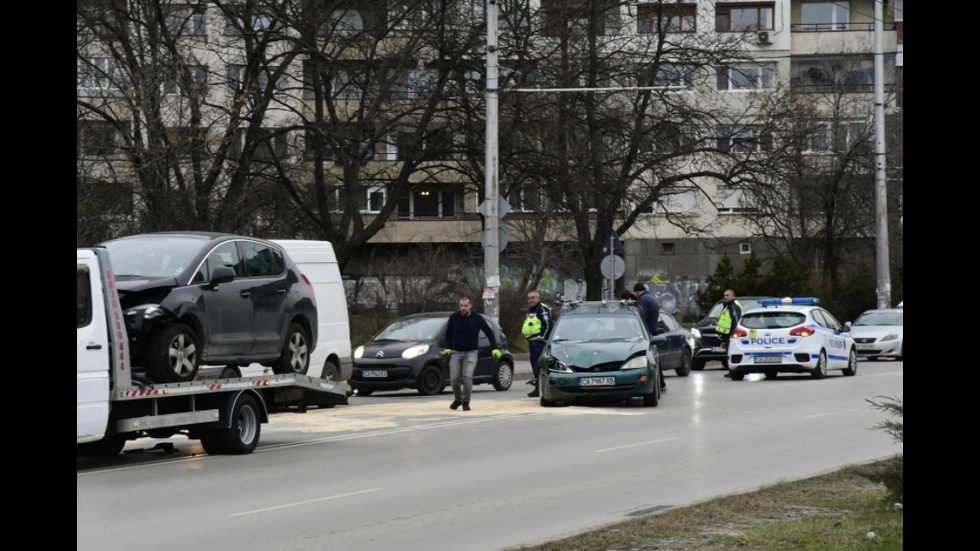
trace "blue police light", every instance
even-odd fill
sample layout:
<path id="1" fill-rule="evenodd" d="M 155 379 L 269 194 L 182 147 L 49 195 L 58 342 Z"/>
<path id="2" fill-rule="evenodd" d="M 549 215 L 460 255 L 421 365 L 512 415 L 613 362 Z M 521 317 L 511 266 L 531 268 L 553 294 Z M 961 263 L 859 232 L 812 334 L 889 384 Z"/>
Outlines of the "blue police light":
<path id="1" fill-rule="evenodd" d="M 763 306 L 801 305 L 815 305 L 820 303 L 820 299 L 816 298 L 786 298 L 782 299 L 771 299 L 759 301 L 759 304 Z"/>

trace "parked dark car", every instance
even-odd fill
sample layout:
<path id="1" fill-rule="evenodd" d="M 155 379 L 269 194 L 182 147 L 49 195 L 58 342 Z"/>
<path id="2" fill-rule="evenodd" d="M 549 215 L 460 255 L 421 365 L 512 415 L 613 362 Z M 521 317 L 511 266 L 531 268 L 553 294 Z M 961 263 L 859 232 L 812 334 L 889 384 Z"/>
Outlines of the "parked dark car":
<path id="1" fill-rule="evenodd" d="M 707 363 L 711 361 L 721 362 L 727 367 L 728 352 L 723 347 L 722 339 L 718 334 L 716 329 L 718 320 L 724 307 L 724 301 L 719 301 L 712 308 L 706 316 L 702 318 L 695 328 L 690 331 L 696 342 L 696 347 L 692 364 L 692 369 L 696 371 L 704 370 Z M 744 297 L 736 299 L 742 305 L 744 313 L 760 308 L 759 301 L 771 299 L 775 297 Z"/>
<path id="2" fill-rule="evenodd" d="M 687 377 L 691 374 L 694 357 L 694 352 L 697 348 L 697 343 L 689 330 L 683 328 L 672 315 L 661 313 L 659 319 L 660 335 L 667 338 L 667 343 L 658 347 L 661 365 L 665 371 L 674 370 L 679 377 Z"/>
<path id="3" fill-rule="evenodd" d="M 136 371 L 145 370 L 147 376 L 157 383 L 187 382 L 194 379 L 203 364 L 236 367 L 257 363 L 270 367 L 278 374 L 306 374 L 316 342 L 318 325 L 313 288 L 281 248 L 267 241 L 231 235 L 202 233 L 167 233 L 129 237 L 101 244 L 108 250 L 115 272 L 115 280 L 131 344 L 132 362 Z"/>
<path id="4" fill-rule="evenodd" d="M 423 396 L 432 396 L 442 393 L 450 382 L 449 363 L 441 354 L 446 348 L 445 333 L 451 313 L 433 313 L 409 316 L 398 320 L 387 327 L 366 344 L 355 351 L 353 376 L 349 383 L 359 396 L 370 396 L 376 392 L 415 389 Z M 507 349 L 507 342 L 499 327 L 491 319 L 483 316 L 493 329 L 503 357 L 496 361 L 488 338 L 481 333 L 478 363 L 474 378 L 474 385 L 492 384 L 497 391 L 506 391 L 511 388 L 514 378 L 514 359 Z"/>

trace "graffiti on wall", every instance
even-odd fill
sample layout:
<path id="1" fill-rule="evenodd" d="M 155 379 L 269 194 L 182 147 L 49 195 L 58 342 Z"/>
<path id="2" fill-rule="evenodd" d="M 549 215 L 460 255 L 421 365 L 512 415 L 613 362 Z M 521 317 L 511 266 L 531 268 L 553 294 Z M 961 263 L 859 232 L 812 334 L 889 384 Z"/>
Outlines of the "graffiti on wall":
<path id="1" fill-rule="evenodd" d="M 554 295 L 560 291 L 561 275 L 555 270 L 546 267 L 542 272 L 541 280 L 538 286 L 538 292 L 544 295 Z M 500 267 L 502 288 L 510 290 L 519 290 L 523 273 L 523 268 L 515 266 L 504 265 Z M 485 284 L 483 267 L 471 267 L 464 270 L 465 275 L 471 286 L 479 288 Z M 533 271 L 538 269 L 534 266 Z"/>
<path id="2" fill-rule="evenodd" d="M 652 295 L 657 298 L 662 310 L 668 313 L 676 315 L 682 315 L 689 312 L 698 312 L 697 302 L 699 294 L 706 284 L 706 278 L 684 278 L 678 277 L 673 280 L 654 274 L 651 278 L 644 277 L 647 281 L 640 281 L 646 283 Z"/>

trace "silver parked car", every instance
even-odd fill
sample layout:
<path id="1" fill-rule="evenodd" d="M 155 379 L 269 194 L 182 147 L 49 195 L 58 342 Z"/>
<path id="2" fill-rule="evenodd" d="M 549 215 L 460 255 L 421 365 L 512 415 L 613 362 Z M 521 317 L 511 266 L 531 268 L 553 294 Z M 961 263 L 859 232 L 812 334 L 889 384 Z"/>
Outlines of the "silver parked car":
<path id="1" fill-rule="evenodd" d="M 859 356 L 871 359 L 895 358 L 904 362 L 904 311 L 900 308 L 890 310 L 875 310 L 864 313 L 853 323 L 847 323 L 844 330 L 849 332 L 856 342 Z"/>

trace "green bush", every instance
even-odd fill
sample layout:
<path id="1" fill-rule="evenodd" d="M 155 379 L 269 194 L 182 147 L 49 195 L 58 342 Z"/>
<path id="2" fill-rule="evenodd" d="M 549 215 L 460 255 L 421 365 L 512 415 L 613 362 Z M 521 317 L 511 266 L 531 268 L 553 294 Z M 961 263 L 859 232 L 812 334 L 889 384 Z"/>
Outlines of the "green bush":
<path id="1" fill-rule="evenodd" d="M 876 483 L 883 484 L 889 492 L 889 501 L 904 504 L 904 455 L 900 455 L 887 461 L 881 462 L 865 472 L 865 476 Z M 874 430 L 880 430 L 892 435 L 899 443 L 904 443 L 904 403 L 903 398 L 881 398 L 881 402 L 869 401 L 873 408 L 887 413 L 892 416 L 903 420 L 901 421 L 887 421 L 876 426 Z"/>

